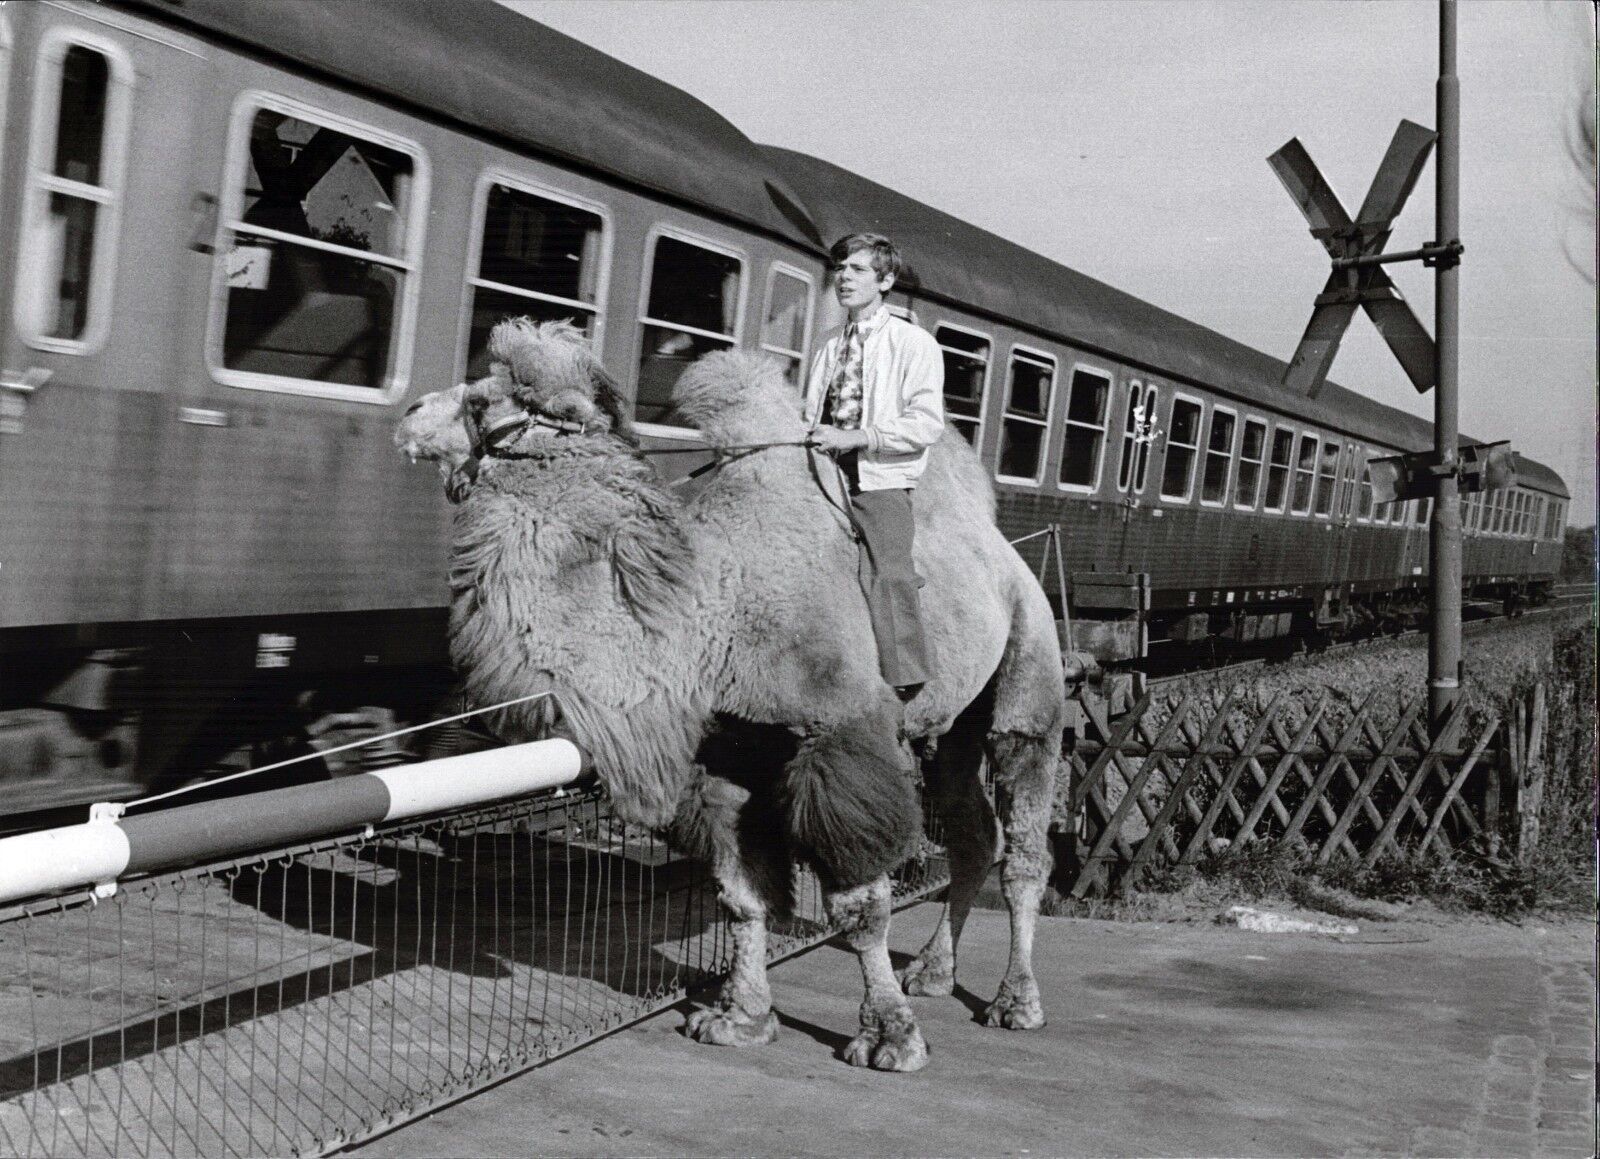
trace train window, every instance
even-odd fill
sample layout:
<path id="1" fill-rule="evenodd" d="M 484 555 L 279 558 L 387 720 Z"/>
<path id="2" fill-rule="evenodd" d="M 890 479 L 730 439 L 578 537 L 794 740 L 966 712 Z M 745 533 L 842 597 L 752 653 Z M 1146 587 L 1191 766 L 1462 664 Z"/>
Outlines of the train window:
<path id="1" fill-rule="evenodd" d="M 1280 427 L 1274 430 L 1268 473 L 1266 502 L 1264 508 L 1268 512 L 1284 512 L 1287 503 L 1292 466 L 1294 435 L 1292 430 Z"/>
<path id="2" fill-rule="evenodd" d="M 1038 482 L 1043 464 L 1056 365 L 1050 356 L 1030 351 L 1013 351 L 1010 361 L 1003 417 L 997 477 L 1015 481 Z"/>
<path id="3" fill-rule="evenodd" d="M 684 369 L 703 354 L 734 346 L 740 320 L 744 263 L 736 253 L 697 239 L 658 233 L 647 267 L 646 308 L 640 320 L 641 336 L 635 418 L 645 422 L 659 422 L 668 414 L 671 391 Z"/>
<path id="4" fill-rule="evenodd" d="M 1168 499 L 1187 500 L 1191 494 L 1195 462 L 1200 440 L 1202 409 L 1200 402 L 1175 396 L 1169 424 L 1160 496 Z"/>
<path id="5" fill-rule="evenodd" d="M 775 264 L 770 268 L 761 331 L 761 348 L 781 361 L 788 382 L 798 387 L 805 362 L 808 337 L 811 331 L 813 287 L 809 276 L 794 268 Z"/>
<path id="6" fill-rule="evenodd" d="M 1328 516 L 1332 512 L 1339 467 L 1341 447 L 1337 441 L 1327 439 L 1322 445 L 1319 466 L 1319 476 L 1315 506 L 1315 514 L 1320 517 Z"/>
<path id="7" fill-rule="evenodd" d="M 987 336 L 942 324 L 934 332 L 942 351 L 944 364 L 944 401 L 947 421 L 974 446 L 980 445 L 982 414 L 990 357 L 991 343 Z"/>
<path id="8" fill-rule="evenodd" d="M 492 327 L 504 318 L 526 316 L 538 321 L 567 320 L 582 330 L 597 346 L 602 322 L 607 230 L 602 208 L 513 182 L 509 177 L 498 175 L 484 184 L 480 201 L 481 224 L 476 272 L 470 276 L 472 303 L 466 362 L 468 379 L 487 374 L 487 342 Z"/>
<path id="9" fill-rule="evenodd" d="M 1254 508 L 1258 499 L 1266 450 L 1265 446 L 1267 426 L 1263 420 L 1247 419 L 1244 424 L 1240 446 L 1238 467 L 1234 490 L 1234 503 L 1236 507 L 1248 510 Z"/>
<path id="10" fill-rule="evenodd" d="M 1310 514 L 1316 483 L 1316 473 L 1318 442 L 1317 436 L 1307 433 L 1301 435 L 1298 443 L 1295 470 L 1294 493 L 1292 512 L 1298 515 Z"/>
<path id="11" fill-rule="evenodd" d="M 47 35 L 40 52 L 16 299 L 16 323 L 27 341 L 38 348 L 65 353 L 85 354 L 100 344 L 108 327 L 115 247 L 131 114 L 133 68 L 120 48 L 91 34 L 58 29 Z"/>
<path id="12" fill-rule="evenodd" d="M 1081 367 L 1074 367 L 1065 412 L 1065 432 L 1058 484 L 1065 488 L 1093 491 L 1098 485 L 1105 434 L 1107 412 L 1112 380 L 1108 374 Z"/>
<path id="13" fill-rule="evenodd" d="M 1205 459 L 1202 472 L 1201 499 L 1202 504 L 1220 506 L 1227 501 L 1237 419 L 1236 414 L 1220 407 L 1214 407 L 1211 416 L 1206 445 Z"/>
<path id="14" fill-rule="evenodd" d="M 217 265 L 222 294 L 213 332 L 213 352 L 220 346 L 219 379 L 241 386 L 300 391 L 313 382 L 312 392 L 376 402 L 402 388 L 407 374 L 422 220 L 425 161 L 417 147 L 390 135 L 284 99 L 255 94 L 242 101 L 236 114 L 225 196 L 226 219 Z"/>
<path id="15" fill-rule="evenodd" d="M 1358 522 L 1371 522 L 1374 514 L 1374 492 L 1370 467 L 1370 462 L 1374 453 L 1370 448 L 1363 448 L 1357 515 Z"/>

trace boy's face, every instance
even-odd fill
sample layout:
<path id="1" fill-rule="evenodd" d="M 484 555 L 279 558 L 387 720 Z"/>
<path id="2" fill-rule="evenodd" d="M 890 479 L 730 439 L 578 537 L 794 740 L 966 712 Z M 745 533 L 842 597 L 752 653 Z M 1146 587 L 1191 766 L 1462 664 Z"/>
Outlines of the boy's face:
<path id="1" fill-rule="evenodd" d="M 894 284 L 893 276 L 879 276 L 872 263 L 872 252 L 868 249 L 860 249 L 850 253 L 845 260 L 834 267 L 835 291 L 840 304 L 848 310 L 859 310 L 876 305 Z"/>

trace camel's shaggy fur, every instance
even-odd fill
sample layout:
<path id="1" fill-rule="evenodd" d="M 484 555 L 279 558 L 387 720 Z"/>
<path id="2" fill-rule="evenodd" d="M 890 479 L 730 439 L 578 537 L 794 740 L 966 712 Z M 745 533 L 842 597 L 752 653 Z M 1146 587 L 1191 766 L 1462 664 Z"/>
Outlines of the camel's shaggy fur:
<path id="1" fill-rule="evenodd" d="M 452 653 L 474 701 L 489 704 L 549 689 L 557 699 L 506 711 L 494 725 L 506 737 L 539 736 L 556 726 L 575 739 L 626 819 L 661 828 L 713 864 L 736 928 L 736 968 L 719 1006 L 696 1017 L 690 1031 L 704 1042 L 764 1042 L 775 1030 L 758 953 L 767 915 L 787 907 L 785 864 L 792 855 L 814 864 L 861 954 L 869 992 L 850 1062 L 915 1070 L 927 1055 L 898 984 L 887 976 L 885 872 L 904 856 L 920 825 L 912 759 L 901 737 L 932 752 L 926 773 L 956 863 L 946 920 L 906 975 L 912 991 L 949 993 L 961 923 L 995 850 L 994 816 L 977 785 L 980 760 L 987 753 L 1000 783 L 1008 861 L 1003 880 L 1014 923 L 1012 963 L 988 1019 L 1023 1028 L 1044 1021 L 1029 961 L 1032 927 L 1049 862 L 1044 834 L 1065 712 L 1055 621 L 1037 583 L 994 525 L 994 494 L 976 454 L 952 431 L 935 447 L 914 499 L 925 617 L 938 673 L 904 709 L 881 679 L 836 468 L 795 445 L 742 453 L 744 444 L 801 441 L 798 399 L 771 362 L 738 352 L 710 354 L 684 373 L 673 396 L 677 414 L 731 453 L 694 501 L 681 503 L 634 448 L 614 386 L 571 326 L 521 322 L 495 328 L 490 377 L 425 399 L 403 419 L 395 441 L 415 457 L 440 458 L 459 497 L 450 566 Z M 528 426 L 501 458 L 486 458 L 474 475 L 471 455 L 495 415 L 509 404 L 581 427 Z"/>

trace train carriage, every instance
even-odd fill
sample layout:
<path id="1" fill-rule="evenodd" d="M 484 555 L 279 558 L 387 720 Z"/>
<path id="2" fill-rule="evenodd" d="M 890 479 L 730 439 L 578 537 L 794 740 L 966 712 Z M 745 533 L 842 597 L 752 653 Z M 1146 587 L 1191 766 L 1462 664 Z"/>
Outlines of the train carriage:
<path id="1" fill-rule="evenodd" d="M 101 799 L 430 713 L 451 687 L 444 646 L 446 509 L 437 478 L 394 455 L 387 434 L 411 398 L 480 371 L 488 328 L 501 316 L 568 317 L 584 329 L 626 391 L 650 442 L 694 445 L 667 405 L 676 375 L 699 354 L 731 345 L 766 351 L 798 379 L 821 333 L 840 320 L 825 289 L 827 239 L 877 225 L 901 240 L 917 271 L 894 301 L 936 335 L 946 355 L 948 415 L 994 470 L 1005 528 L 1017 537 L 1058 522 L 1075 576 L 1074 600 L 1088 619 L 1135 591 L 1158 640 L 1269 633 L 1405 608 L 1425 580 L 1425 531 L 1414 505 L 1374 504 L 1364 458 L 1427 445 L 1427 425 L 1331 385 L 1316 404 L 1277 389 L 1281 363 L 828 164 L 754 143 L 689 95 L 492 3 L 244 4 L 216 0 L 0 5 L 0 813 Z M 1479 495 L 1467 508 L 1469 584 L 1500 599 L 1538 589 L 1555 571 L 1567 494 L 1555 474 L 1525 460 L 1518 489 Z"/>
<path id="2" fill-rule="evenodd" d="M 946 412 L 993 468 L 1003 527 L 1016 538 L 1053 522 L 1062 526 L 1066 569 L 1082 576 L 1087 614 L 1114 589 L 1108 577 L 1128 574 L 1129 589 L 1146 592 L 1154 641 L 1253 640 L 1315 628 L 1343 631 L 1362 623 L 1414 619 L 1425 607 L 1428 502 L 1377 502 L 1370 462 L 1432 447 L 1431 425 L 1329 382 L 1315 401 L 1281 389 L 1284 363 L 826 162 L 788 151 L 772 150 L 826 236 L 871 227 L 896 236 L 915 264 L 893 301 L 937 336 L 946 355 Z M 1513 601 L 1547 594 L 1558 564 L 1567 492 L 1555 472 L 1524 458 L 1516 488 L 1472 495 L 1463 505 L 1465 583 L 1473 596 Z"/>

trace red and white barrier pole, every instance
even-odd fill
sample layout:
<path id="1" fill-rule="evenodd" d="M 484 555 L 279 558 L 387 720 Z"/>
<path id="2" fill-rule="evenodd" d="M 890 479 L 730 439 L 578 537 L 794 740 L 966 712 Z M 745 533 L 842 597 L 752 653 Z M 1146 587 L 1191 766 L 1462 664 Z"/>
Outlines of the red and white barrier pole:
<path id="1" fill-rule="evenodd" d="M 336 780 L 121 817 L 105 806 L 96 806 L 88 823 L 0 839 L 0 904 L 76 888 L 96 887 L 109 893 L 119 877 L 245 854 L 375 825 L 526 794 L 571 783 L 582 773 L 580 751 L 566 739 L 551 739 L 356 775 Z"/>

